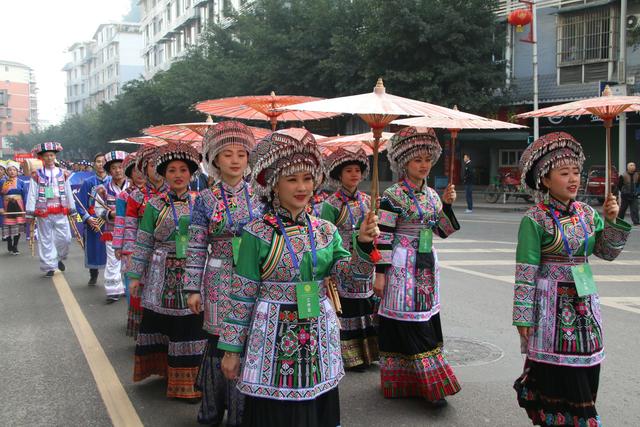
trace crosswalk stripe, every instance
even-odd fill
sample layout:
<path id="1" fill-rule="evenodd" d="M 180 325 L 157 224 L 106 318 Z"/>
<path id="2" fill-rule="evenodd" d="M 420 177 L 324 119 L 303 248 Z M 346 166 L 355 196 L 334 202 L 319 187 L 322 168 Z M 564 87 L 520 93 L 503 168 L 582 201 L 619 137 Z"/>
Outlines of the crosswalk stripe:
<path id="1" fill-rule="evenodd" d="M 488 279 L 512 284 L 514 281 L 514 275 L 500 275 L 490 274 L 458 267 L 450 265 L 446 262 L 440 262 L 439 266 L 446 269 Z M 596 283 L 619 282 L 639 282 L 639 275 L 594 275 L 594 279 Z"/>
<path id="2" fill-rule="evenodd" d="M 600 303 L 603 305 L 638 314 L 640 314 L 640 297 L 600 297 Z"/>
<path id="3" fill-rule="evenodd" d="M 491 259 L 489 260 L 484 259 L 480 260 L 453 260 L 439 261 L 439 265 L 450 266 L 515 266 L 515 260 L 503 260 Z M 613 262 L 617 266 L 640 266 L 640 260 L 617 260 Z M 607 265 L 611 266 L 612 262 L 599 259 L 594 257 L 589 260 L 589 263 L 593 265 Z M 437 252 L 442 252 L 441 250 Z"/>

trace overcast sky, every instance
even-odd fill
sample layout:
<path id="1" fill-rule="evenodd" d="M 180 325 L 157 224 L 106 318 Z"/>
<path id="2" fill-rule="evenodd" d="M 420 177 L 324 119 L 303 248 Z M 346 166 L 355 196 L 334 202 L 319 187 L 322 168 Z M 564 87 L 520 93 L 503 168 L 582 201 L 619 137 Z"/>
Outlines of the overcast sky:
<path id="1" fill-rule="evenodd" d="M 34 69 L 38 88 L 38 102 L 39 118 L 51 125 L 60 122 L 65 116 L 65 85 L 66 77 L 62 69 L 70 58 L 66 51 L 73 43 L 91 39 L 99 24 L 119 20 L 130 11 L 130 0 L 0 0 L 0 59 L 22 63 Z"/>

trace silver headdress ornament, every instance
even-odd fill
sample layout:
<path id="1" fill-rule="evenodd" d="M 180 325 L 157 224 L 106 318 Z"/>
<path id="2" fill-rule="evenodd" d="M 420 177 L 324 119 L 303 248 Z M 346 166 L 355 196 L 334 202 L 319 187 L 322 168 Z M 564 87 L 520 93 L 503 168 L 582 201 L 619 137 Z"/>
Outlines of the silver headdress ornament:
<path id="1" fill-rule="evenodd" d="M 581 170 L 585 159 L 582 147 L 572 136 L 564 132 L 553 132 L 540 137 L 525 149 L 520 159 L 521 183 L 522 188 L 531 190 L 534 192 L 542 192 L 541 186 L 542 178 L 555 168 L 569 166 L 578 166 Z"/>
<path id="2" fill-rule="evenodd" d="M 136 165 L 138 152 L 132 152 L 134 153 L 129 153 L 125 158 L 123 162 L 123 166 L 124 172 L 127 177 L 131 178 L 133 170 L 133 169 Z"/>
<path id="3" fill-rule="evenodd" d="M 436 164 L 442 152 L 442 148 L 437 138 L 435 131 L 431 128 L 410 126 L 402 129 L 394 134 L 391 138 L 388 145 L 388 157 L 390 161 L 391 169 L 400 176 L 404 176 L 406 164 L 414 158 L 420 155 L 426 154 L 430 157 L 432 166 Z"/>
<path id="4" fill-rule="evenodd" d="M 189 144 L 185 143 L 177 143 L 169 142 L 158 149 L 157 155 L 154 161 L 157 174 L 164 176 L 167 166 L 171 161 L 178 160 L 184 161 L 187 164 L 192 175 L 198 170 L 201 158 L 200 154 L 196 148 Z"/>
<path id="5" fill-rule="evenodd" d="M 330 154 L 325 160 L 326 170 L 326 174 L 329 178 L 328 180 L 330 185 L 336 189 L 341 187 L 340 177 L 343 167 L 349 164 L 359 164 L 363 179 L 366 179 L 369 173 L 369 160 L 364 150 L 360 149 L 354 152 L 348 150 L 343 148 L 339 148 Z"/>
<path id="6" fill-rule="evenodd" d="M 242 123 L 237 121 L 223 121 L 208 129 L 203 138 L 202 153 L 207 174 L 214 177 L 216 180 L 220 180 L 220 170 L 215 164 L 215 159 L 217 155 L 225 149 L 233 146 L 245 149 L 250 154 L 254 148 L 256 143 L 254 135 L 248 127 Z"/>
<path id="7" fill-rule="evenodd" d="M 254 183 L 254 191 L 261 196 L 271 197 L 271 192 L 279 177 L 307 171 L 312 174 L 314 179 L 314 191 L 321 185 L 324 174 L 322 156 L 315 140 L 311 133 L 304 129 L 293 128 L 275 131 L 260 141 L 250 156 L 250 163 L 252 167 L 252 179 Z"/>
<path id="8" fill-rule="evenodd" d="M 157 156 L 159 147 L 156 145 L 149 144 L 145 144 L 137 151 L 137 155 L 136 168 L 148 178 L 147 171 L 147 165 L 151 162 L 153 165 L 153 162 Z"/>

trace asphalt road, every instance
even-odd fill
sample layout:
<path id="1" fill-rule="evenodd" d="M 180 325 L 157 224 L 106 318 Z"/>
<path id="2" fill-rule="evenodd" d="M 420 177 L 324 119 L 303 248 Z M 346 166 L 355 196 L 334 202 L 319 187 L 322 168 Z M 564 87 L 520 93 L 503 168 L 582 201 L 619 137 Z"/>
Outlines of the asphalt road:
<path id="1" fill-rule="evenodd" d="M 349 373 L 340 385 L 342 426 L 526 426 L 531 424 L 517 405 L 512 385 L 523 367 L 515 328 L 511 326 L 512 277 L 516 234 L 521 213 L 477 209 L 472 215 L 459 213 L 463 229 L 449 239 L 435 241 L 441 265 L 443 331 L 449 358 L 462 385 L 462 392 L 448 399 L 449 405 L 441 410 L 432 410 L 420 399 L 384 400 L 379 389 L 379 373 L 375 366 L 365 373 Z M 23 254 L 13 258 L 0 247 L 0 330 L 0 403 L 0 426 L 109 426 L 111 420 L 86 359 L 51 279 L 42 278 L 36 259 L 31 257 L 23 243 Z M 602 369 L 598 407 L 605 426 L 640 426 L 640 404 L 638 356 L 640 348 L 640 228 L 636 227 L 625 250 L 616 263 L 592 262 L 602 298 L 607 356 Z M 107 306 L 100 279 L 97 287 L 87 287 L 88 272 L 83 269 L 81 251 L 74 245 L 64 276 L 133 406 L 144 425 L 165 426 L 196 426 L 197 405 L 166 399 L 164 381 L 155 378 L 133 385 L 132 378 L 134 342 L 125 336 L 126 306 L 124 301 Z"/>

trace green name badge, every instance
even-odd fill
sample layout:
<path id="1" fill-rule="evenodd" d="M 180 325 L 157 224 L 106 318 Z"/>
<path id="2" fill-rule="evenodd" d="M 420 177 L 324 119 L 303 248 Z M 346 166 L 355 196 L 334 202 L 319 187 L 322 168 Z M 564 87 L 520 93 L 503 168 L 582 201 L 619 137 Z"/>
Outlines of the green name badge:
<path id="1" fill-rule="evenodd" d="M 420 230 L 418 249 L 418 253 L 431 253 L 432 249 L 433 231 L 429 228 L 425 228 Z"/>
<path id="2" fill-rule="evenodd" d="M 352 233 L 352 237 L 351 248 L 352 250 L 356 250 L 358 234 L 358 232 L 354 231 Z"/>
<path id="3" fill-rule="evenodd" d="M 239 252 L 241 241 L 241 237 L 233 237 L 232 240 L 232 247 L 233 261 L 234 265 L 237 265 L 239 257 Z"/>
<path id="4" fill-rule="evenodd" d="M 317 282 L 303 282 L 296 284 L 296 291 L 298 310 L 298 318 L 301 319 L 319 317 L 320 313 L 319 286 Z"/>
<path id="5" fill-rule="evenodd" d="M 176 258 L 179 259 L 185 259 L 186 257 L 188 242 L 188 235 L 182 234 L 177 234 L 176 237 Z"/>
<path id="6" fill-rule="evenodd" d="M 54 191 L 52 187 L 47 186 L 46 188 L 45 186 L 45 198 L 49 199 L 54 198 Z"/>
<path id="7" fill-rule="evenodd" d="M 584 263 L 585 264 L 576 265 L 572 266 L 571 269 L 573 277 L 577 292 L 580 297 L 584 297 L 592 294 L 597 293 L 597 288 L 593 276 L 592 270 L 590 264 Z"/>

